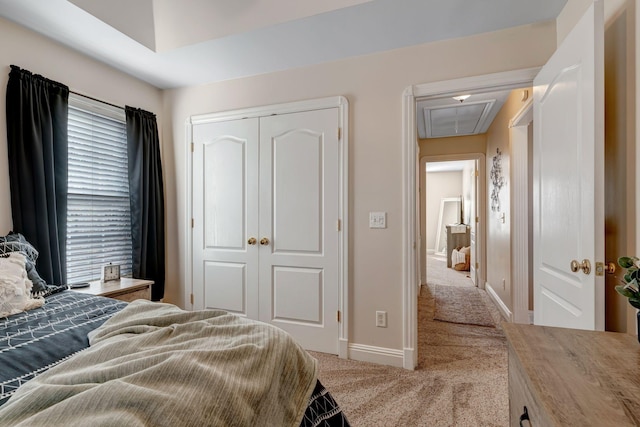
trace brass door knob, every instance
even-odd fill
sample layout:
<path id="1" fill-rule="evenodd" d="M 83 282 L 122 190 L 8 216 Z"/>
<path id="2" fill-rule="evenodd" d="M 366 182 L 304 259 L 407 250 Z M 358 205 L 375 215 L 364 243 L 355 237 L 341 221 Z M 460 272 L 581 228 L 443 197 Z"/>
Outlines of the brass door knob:
<path id="1" fill-rule="evenodd" d="M 257 239 L 254 237 L 252 237 L 248 239 L 247 243 L 250 245 L 255 245 L 257 243 Z"/>
<path id="2" fill-rule="evenodd" d="M 610 274 L 614 274 L 616 270 L 616 264 L 612 262 L 609 262 L 604 264 L 604 272 Z"/>
<path id="3" fill-rule="evenodd" d="M 582 270 L 584 274 L 589 275 L 591 271 L 591 265 L 589 260 L 588 259 L 584 259 L 581 264 L 576 260 L 572 260 L 570 265 L 571 271 L 575 273 L 579 271 L 580 270 Z"/>
<path id="4" fill-rule="evenodd" d="M 263 245 L 268 245 L 269 243 L 269 239 L 265 237 L 264 237 L 260 240 L 260 244 Z"/>

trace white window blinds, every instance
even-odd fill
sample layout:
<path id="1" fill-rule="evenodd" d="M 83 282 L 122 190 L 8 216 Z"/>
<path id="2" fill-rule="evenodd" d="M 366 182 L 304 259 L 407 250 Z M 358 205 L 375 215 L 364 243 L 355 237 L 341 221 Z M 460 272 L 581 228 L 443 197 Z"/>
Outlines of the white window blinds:
<path id="1" fill-rule="evenodd" d="M 121 265 L 121 276 L 132 275 L 132 261 L 131 224 L 127 163 L 127 149 L 125 119 L 124 111 L 78 96 L 70 95 L 69 103 L 68 136 L 69 141 L 67 239 L 67 282 L 74 283 L 100 279 L 102 265 L 111 263 Z"/>

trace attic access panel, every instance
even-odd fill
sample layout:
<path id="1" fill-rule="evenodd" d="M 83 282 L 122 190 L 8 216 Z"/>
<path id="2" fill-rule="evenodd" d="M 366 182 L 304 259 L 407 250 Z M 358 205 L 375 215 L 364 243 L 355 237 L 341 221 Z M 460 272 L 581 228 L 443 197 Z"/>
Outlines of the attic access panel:
<path id="1" fill-rule="evenodd" d="M 424 120 L 424 135 L 420 135 L 421 138 L 433 138 L 476 134 L 485 133 L 496 113 L 491 115 L 492 110 L 496 103 L 496 99 L 492 99 L 476 102 L 445 106 L 439 107 L 423 108 Z"/>
<path id="2" fill-rule="evenodd" d="M 487 91 L 475 90 L 471 92 L 454 92 L 418 99 L 416 103 L 416 123 L 419 139 L 480 134 L 486 133 L 491 124 L 513 90 L 521 87 L 515 84 L 513 88 L 505 87 L 498 90 L 488 88 Z M 461 102 L 453 97 L 459 95 L 469 96 Z M 456 131 L 456 119 L 457 121 L 457 134 Z"/>

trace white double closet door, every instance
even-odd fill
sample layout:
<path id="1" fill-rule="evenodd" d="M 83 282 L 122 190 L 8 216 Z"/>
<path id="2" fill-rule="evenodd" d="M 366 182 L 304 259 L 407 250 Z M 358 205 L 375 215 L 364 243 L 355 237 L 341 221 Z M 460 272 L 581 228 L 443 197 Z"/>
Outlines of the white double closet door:
<path id="1" fill-rule="evenodd" d="M 287 331 L 307 349 L 337 354 L 338 348 L 338 203 L 339 199 L 338 148 L 338 108 L 198 124 L 192 127 L 193 149 L 193 274 L 194 308 L 212 308 L 221 309 L 275 325 Z"/>

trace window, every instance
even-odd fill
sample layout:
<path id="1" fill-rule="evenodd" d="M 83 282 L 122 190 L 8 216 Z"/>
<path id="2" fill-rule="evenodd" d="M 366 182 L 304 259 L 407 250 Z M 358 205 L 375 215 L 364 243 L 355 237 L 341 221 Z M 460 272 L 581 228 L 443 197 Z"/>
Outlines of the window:
<path id="1" fill-rule="evenodd" d="M 67 282 L 74 283 L 99 279 L 102 265 L 112 263 L 121 265 L 121 276 L 132 275 L 132 248 L 125 117 L 124 110 L 109 106 L 71 93 L 69 100 L 68 134 L 69 144 L 69 164 L 67 230 Z"/>

